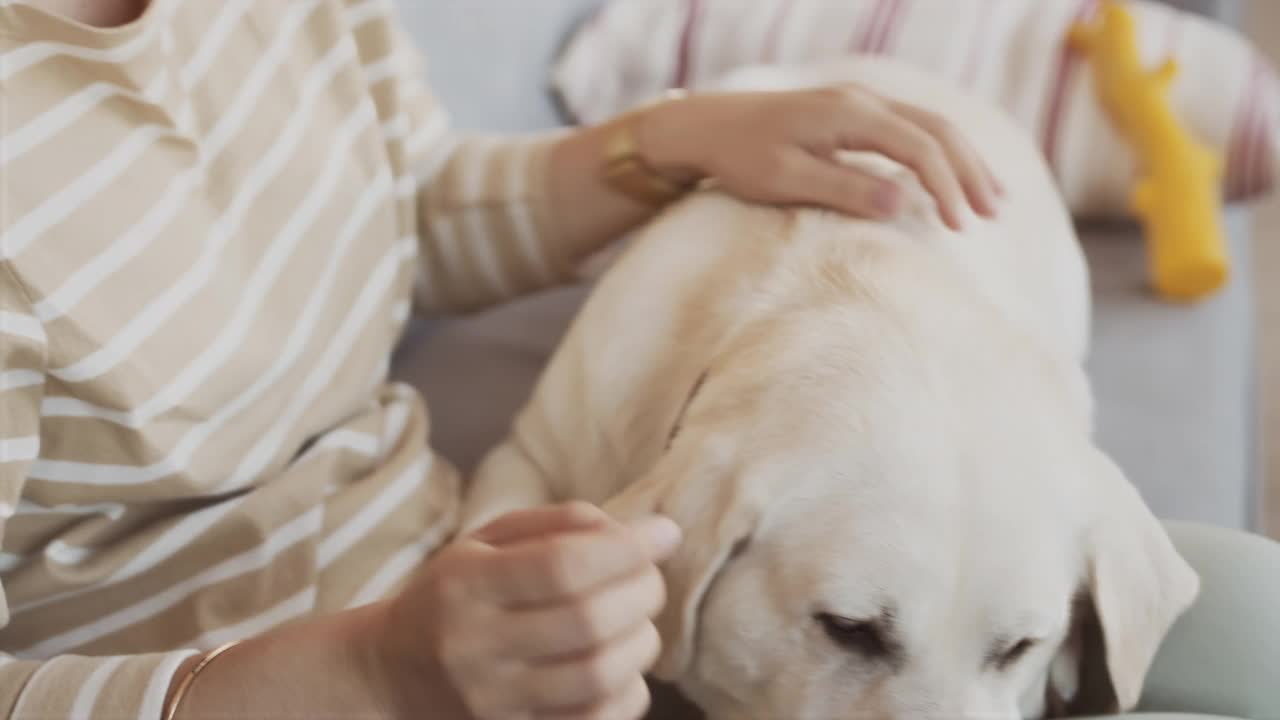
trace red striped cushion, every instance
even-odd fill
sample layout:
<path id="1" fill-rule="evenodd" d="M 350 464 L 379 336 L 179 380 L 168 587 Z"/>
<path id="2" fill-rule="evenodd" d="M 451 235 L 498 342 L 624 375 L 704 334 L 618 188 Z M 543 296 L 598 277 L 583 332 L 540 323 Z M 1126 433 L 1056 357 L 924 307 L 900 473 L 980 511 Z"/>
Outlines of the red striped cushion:
<path id="1" fill-rule="evenodd" d="M 1067 28 L 1097 11 L 1096 0 L 761 0 L 612 0 L 575 36 L 556 70 L 556 85 L 570 111 L 582 122 L 597 122 L 657 96 L 670 87 L 712 88 L 730 71 L 755 64 L 806 62 L 859 53 L 888 54 L 949 77 L 1006 108 L 1038 137 L 1072 209 L 1083 215 L 1122 215 L 1137 167 L 1097 104 L 1083 60 L 1065 46 Z M 1272 68 L 1238 33 L 1222 25 L 1151 2 L 1134 2 L 1143 58 L 1154 67 L 1168 55 L 1178 58 L 1183 69 L 1172 89 L 1172 101 L 1195 134 L 1220 152 L 1225 162 L 1224 191 L 1230 201 L 1254 198 L 1273 188 L 1280 170 L 1280 85 Z"/>

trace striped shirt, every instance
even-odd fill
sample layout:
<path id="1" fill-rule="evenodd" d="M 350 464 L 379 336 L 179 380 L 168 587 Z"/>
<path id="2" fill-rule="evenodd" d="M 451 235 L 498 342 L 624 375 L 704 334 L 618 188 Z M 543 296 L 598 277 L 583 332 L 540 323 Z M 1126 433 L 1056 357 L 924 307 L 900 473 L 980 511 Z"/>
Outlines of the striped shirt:
<path id="1" fill-rule="evenodd" d="M 173 672 L 192 651 L 258 633 L 306 614 L 338 610 L 384 597 L 454 527 L 458 490 L 456 473 L 427 449 L 427 412 L 414 391 L 387 382 L 388 360 L 412 307 L 429 314 L 478 308 L 569 278 L 569 249 L 557 246 L 542 179 L 550 136 L 501 139 L 453 134 L 387 0 L 153 0 L 140 20 L 114 30 L 92 28 L 7 0 L 0 2 L 0 718 L 156 718 Z"/>

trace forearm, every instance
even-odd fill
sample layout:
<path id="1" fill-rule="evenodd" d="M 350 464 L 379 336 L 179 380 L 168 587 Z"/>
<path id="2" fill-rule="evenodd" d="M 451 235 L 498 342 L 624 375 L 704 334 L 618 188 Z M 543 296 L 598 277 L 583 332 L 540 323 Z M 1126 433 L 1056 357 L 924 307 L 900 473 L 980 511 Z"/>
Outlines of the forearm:
<path id="1" fill-rule="evenodd" d="M 462 715 L 442 713 L 439 677 L 406 677 L 410 674 L 392 664 L 377 650 L 382 624 L 382 605 L 374 605 L 285 627 L 245 641 L 214 660 L 201 671 L 182 698 L 176 717 L 185 720 L 270 718 L 274 720 L 363 719 L 417 718 L 429 707 L 437 720 L 454 720 Z M 199 659 L 194 657 L 180 668 L 170 687 L 170 696 Z"/>
<path id="2" fill-rule="evenodd" d="M 477 310 L 574 279 L 582 261 L 654 215 L 659 209 L 611 186 L 605 175 L 610 145 L 619 129 L 631 129 L 643 160 L 680 187 L 702 174 L 688 162 L 697 132 L 690 125 L 701 122 L 697 112 L 687 112 L 694 100 L 666 102 L 604 125 L 545 135 L 506 138 L 460 135 L 448 160 L 420 191 L 418 211 L 422 277 L 417 289 L 418 308 L 425 313 Z"/>

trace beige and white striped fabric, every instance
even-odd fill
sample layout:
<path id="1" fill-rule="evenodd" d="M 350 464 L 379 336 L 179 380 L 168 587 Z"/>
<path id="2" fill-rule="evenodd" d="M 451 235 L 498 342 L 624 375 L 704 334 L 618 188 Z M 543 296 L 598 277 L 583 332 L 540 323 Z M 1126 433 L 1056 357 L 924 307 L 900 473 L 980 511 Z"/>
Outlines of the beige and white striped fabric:
<path id="1" fill-rule="evenodd" d="M 570 260 L 558 249 L 541 182 L 548 137 L 502 141 L 451 134 L 397 25 L 389 0 L 154 0 L 137 23 L 110 30 L 88 28 L 11 0 L 0 2 L 0 718 L 157 718 L 171 675 L 190 651 L 256 633 L 310 613 L 336 610 L 385 596 L 453 527 L 458 488 L 455 472 L 426 448 L 427 415 L 414 391 L 386 383 L 388 359 L 414 300 L 428 313 L 484 306 L 570 277 Z"/>

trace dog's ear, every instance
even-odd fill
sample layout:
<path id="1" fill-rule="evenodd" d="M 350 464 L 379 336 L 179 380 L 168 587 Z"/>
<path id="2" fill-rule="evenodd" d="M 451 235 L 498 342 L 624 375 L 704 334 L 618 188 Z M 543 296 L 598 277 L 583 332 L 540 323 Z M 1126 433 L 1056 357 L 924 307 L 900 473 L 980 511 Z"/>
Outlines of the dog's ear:
<path id="1" fill-rule="evenodd" d="M 718 573 L 752 536 L 760 522 L 765 507 L 758 486 L 742 474 L 734 439 L 691 433 L 681 437 L 648 473 L 603 506 L 611 515 L 623 519 L 656 512 L 674 520 L 685 532 L 682 544 L 661 568 L 667 585 L 667 603 L 656 621 L 663 645 L 662 653 L 652 673 L 661 680 L 675 682 L 693 662 L 700 606 Z"/>
<path id="2" fill-rule="evenodd" d="M 1137 704 L 1154 657 L 1175 620 L 1192 605 L 1199 592 L 1199 576 L 1177 552 L 1163 525 L 1155 518 L 1132 485 L 1113 462 L 1099 451 L 1090 452 L 1089 491 L 1097 496 L 1099 512 L 1087 536 L 1087 573 L 1085 591 L 1076 606 L 1072 637 L 1066 642 L 1051 674 L 1051 689 L 1066 698 L 1070 714 L 1127 712 Z"/>

